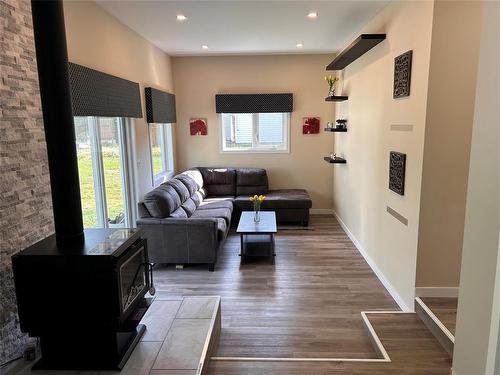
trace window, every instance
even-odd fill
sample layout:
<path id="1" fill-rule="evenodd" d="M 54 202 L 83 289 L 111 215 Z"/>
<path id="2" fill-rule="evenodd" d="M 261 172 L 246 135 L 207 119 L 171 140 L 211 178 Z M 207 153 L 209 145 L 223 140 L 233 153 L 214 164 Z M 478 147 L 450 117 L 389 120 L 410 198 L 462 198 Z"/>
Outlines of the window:
<path id="1" fill-rule="evenodd" d="M 234 114 L 220 113 L 221 133 L 221 152 L 289 152 L 289 137 L 290 117 L 290 113 L 238 113 Z"/>
<path id="2" fill-rule="evenodd" d="M 133 225 L 133 180 L 128 142 L 129 135 L 126 124 L 127 120 L 120 118 L 96 117 L 75 117 L 74 119 L 82 205 L 84 224 L 86 228 L 98 227 L 102 228 L 115 227 L 127 227 Z"/>
<path id="3" fill-rule="evenodd" d="M 171 124 L 153 124 L 149 124 L 149 134 L 151 158 L 151 166 L 152 170 L 153 186 L 156 186 L 167 180 L 173 173 L 173 152 L 172 131 Z"/>

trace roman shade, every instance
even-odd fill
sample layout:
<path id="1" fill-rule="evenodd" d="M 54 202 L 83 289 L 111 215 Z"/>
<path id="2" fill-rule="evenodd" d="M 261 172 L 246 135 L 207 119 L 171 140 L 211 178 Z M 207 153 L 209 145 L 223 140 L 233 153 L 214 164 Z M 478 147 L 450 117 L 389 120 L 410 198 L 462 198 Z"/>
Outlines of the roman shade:
<path id="1" fill-rule="evenodd" d="M 164 92 L 160 90 L 149 87 L 145 87 L 145 92 L 146 114 L 148 123 L 176 123 L 176 116 L 175 95 L 170 93 Z"/>
<path id="2" fill-rule="evenodd" d="M 69 73 L 73 115 L 78 116 L 126 117 L 131 118 L 142 118 L 142 112 L 139 83 L 137 83 L 114 76 L 73 63 L 69 63 Z"/>
<path id="3" fill-rule="evenodd" d="M 293 111 L 293 93 L 278 93 L 276 94 L 218 94 L 215 96 L 216 108 L 216 113 L 256 113 L 277 112 L 284 113 Z"/>

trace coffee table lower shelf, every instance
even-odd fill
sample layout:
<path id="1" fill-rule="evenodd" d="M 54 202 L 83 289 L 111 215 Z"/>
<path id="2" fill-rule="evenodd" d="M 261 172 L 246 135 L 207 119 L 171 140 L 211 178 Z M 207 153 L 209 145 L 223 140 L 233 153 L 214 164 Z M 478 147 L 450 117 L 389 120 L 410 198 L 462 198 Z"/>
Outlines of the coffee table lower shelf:
<path id="1" fill-rule="evenodd" d="M 268 257 L 270 264 L 275 264 L 275 237 L 274 233 L 263 234 L 261 233 L 256 234 L 240 233 L 240 251 L 241 263 L 245 262 L 246 258 L 257 257 Z"/>
<path id="2" fill-rule="evenodd" d="M 260 220 L 254 221 L 255 213 L 251 211 L 243 211 L 241 214 L 237 229 L 237 232 L 240 236 L 241 245 L 240 250 L 241 262 L 243 263 L 247 257 L 258 256 L 264 256 L 268 257 L 271 264 L 274 264 L 275 252 L 275 235 L 277 232 L 276 213 L 273 211 L 260 212 Z"/>

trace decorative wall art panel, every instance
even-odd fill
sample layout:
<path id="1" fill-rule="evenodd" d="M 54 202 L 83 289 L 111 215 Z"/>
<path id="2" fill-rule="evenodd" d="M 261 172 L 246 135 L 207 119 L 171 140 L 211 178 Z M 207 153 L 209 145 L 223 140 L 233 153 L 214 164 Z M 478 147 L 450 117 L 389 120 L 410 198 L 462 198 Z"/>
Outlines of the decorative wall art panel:
<path id="1" fill-rule="evenodd" d="M 412 50 L 411 50 L 395 58 L 394 67 L 394 81 L 393 98 L 398 98 L 410 96 L 411 71 L 412 63 Z"/>
<path id="2" fill-rule="evenodd" d="M 312 116 L 314 117 L 304 117 L 302 126 L 303 134 L 319 134 L 320 130 L 320 117 Z"/>
<path id="3" fill-rule="evenodd" d="M 205 118 L 193 118 L 189 120 L 190 131 L 190 135 L 193 136 L 199 135 L 206 136 L 208 132 L 207 129 L 207 119 Z"/>
<path id="4" fill-rule="evenodd" d="M 405 185 L 405 174 L 406 158 L 406 154 L 401 153 L 392 151 L 390 152 L 389 175 L 389 189 L 397 193 L 397 194 L 404 195 Z"/>

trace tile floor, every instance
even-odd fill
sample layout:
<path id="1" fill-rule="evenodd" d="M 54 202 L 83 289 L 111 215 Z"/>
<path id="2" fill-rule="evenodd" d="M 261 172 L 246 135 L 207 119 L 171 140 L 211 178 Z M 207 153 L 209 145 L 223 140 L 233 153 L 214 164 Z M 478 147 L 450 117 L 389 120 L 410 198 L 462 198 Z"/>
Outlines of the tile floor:
<path id="1" fill-rule="evenodd" d="M 142 321 L 147 326 L 147 330 L 134 350 L 124 369 L 120 372 L 106 371 L 31 371 L 32 363 L 20 362 L 6 372 L 5 375 L 116 375 L 197 375 L 203 348 L 213 319 L 215 309 L 220 308 L 220 299 L 216 297 L 189 297 L 170 300 L 159 297 L 152 304 Z"/>

